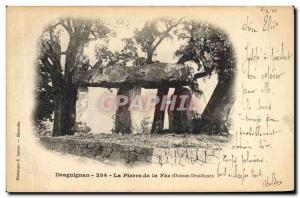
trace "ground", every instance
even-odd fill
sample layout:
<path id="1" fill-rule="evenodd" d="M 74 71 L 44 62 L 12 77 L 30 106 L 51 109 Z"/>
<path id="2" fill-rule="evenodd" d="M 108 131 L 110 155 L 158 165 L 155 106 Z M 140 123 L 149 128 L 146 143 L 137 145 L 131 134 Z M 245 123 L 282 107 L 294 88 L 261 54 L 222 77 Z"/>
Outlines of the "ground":
<path id="1" fill-rule="evenodd" d="M 222 136 L 193 135 L 191 134 L 161 134 L 157 135 L 145 134 L 129 134 L 125 135 L 109 134 L 79 134 L 72 136 L 67 136 L 53 137 L 41 136 L 40 139 L 42 144 L 48 149 L 57 151 L 91 158 L 96 159 L 101 161 L 106 160 L 113 162 L 117 161 L 118 162 L 122 161 L 126 164 L 137 164 L 141 163 L 164 164 L 180 165 L 191 164 L 195 164 L 212 163 L 219 158 L 220 151 L 231 138 L 231 136 L 226 137 Z"/>
<path id="2" fill-rule="evenodd" d="M 154 135 L 146 134 L 148 135 L 142 134 L 126 134 L 122 135 L 112 134 L 90 134 L 86 135 L 79 135 L 71 136 L 75 139 L 83 139 L 90 140 L 113 143 L 120 144 L 130 145 L 135 146 L 140 146 L 156 148 L 162 148 L 185 147 L 195 147 L 210 148 L 217 149 L 221 147 L 221 145 L 229 141 L 231 137 L 217 136 L 200 135 L 182 134 L 166 134 Z"/>

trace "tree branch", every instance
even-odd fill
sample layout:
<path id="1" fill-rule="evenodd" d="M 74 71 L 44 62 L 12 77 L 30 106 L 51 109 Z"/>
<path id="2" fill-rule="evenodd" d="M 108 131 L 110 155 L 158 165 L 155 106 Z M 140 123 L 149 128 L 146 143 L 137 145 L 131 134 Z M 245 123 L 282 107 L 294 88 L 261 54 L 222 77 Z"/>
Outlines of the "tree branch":
<path id="1" fill-rule="evenodd" d="M 68 17 L 67 21 L 67 25 L 72 34 L 74 33 L 72 27 L 70 19 Z"/>
<path id="2" fill-rule="evenodd" d="M 182 17 L 178 22 L 174 24 L 169 26 L 166 31 L 162 34 L 157 43 L 154 45 L 153 50 L 154 52 L 155 50 L 160 44 L 168 35 L 172 29 L 179 25 L 180 23 L 183 19 Z"/>
<path id="3" fill-rule="evenodd" d="M 90 30 L 90 33 L 95 37 L 93 38 L 88 38 L 89 41 L 93 41 L 97 40 L 97 36 L 93 30 Z"/>
<path id="4" fill-rule="evenodd" d="M 212 68 L 204 72 L 198 73 L 197 72 L 194 76 L 194 80 L 196 80 L 203 77 L 210 75 L 213 71 L 215 69 Z"/>
<path id="5" fill-rule="evenodd" d="M 66 25 L 62 19 L 60 22 L 60 23 L 69 34 L 71 37 L 73 33 L 72 29 L 69 28 L 67 24 Z"/>
<path id="6" fill-rule="evenodd" d="M 59 83 L 64 79 L 62 74 L 59 70 L 57 66 L 55 68 L 55 65 L 51 65 L 47 59 L 47 57 L 45 56 L 40 59 L 42 63 L 49 72 L 51 76 L 52 81 L 56 81 L 53 83 Z"/>

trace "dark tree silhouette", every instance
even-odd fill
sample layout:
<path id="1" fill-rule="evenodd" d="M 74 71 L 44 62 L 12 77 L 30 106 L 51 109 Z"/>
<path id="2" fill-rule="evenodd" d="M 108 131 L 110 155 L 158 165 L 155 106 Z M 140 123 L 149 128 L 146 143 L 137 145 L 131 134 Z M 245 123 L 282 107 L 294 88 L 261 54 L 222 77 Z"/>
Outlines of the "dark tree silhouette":
<path id="1" fill-rule="evenodd" d="M 194 76 L 194 80 L 210 76 L 214 71 L 218 76 L 218 82 L 209 101 L 202 114 L 200 122 L 198 122 L 194 131 L 198 133 L 215 134 L 228 133 L 228 120 L 230 111 L 235 99 L 233 91 L 235 72 L 236 74 L 236 66 L 233 47 L 226 33 L 222 30 L 209 24 L 192 21 L 186 21 L 182 30 L 178 35 L 178 39 L 183 39 L 187 42 L 177 50 L 175 54 L 179 58 L 178 63 L 182 64 L 188 61 L 192 61 L 198 65 L 198 71 Z"/>
<path id="2" fill-rule="evenodd" d="M 71 129 L 75 124 L 77 92 L 77 86 L 71 81 L 76 67 L 81 67 L 84 60 L 83 55 L 84 48 L 87 43 L 92 40 L 105 39 L 111 32 L 110 28 L 102 21 L 99 20 L 95 21 L 70 18 L 63 18 L 65 19 L 60 19 L 55 23 L 48 26 L 41 37 L 40 48 L 40 54 L 38 58 L 38 66 L 42 68 L 48 73 L 52 84 L 54 103 L 53 101 L 54 109 L 54 117 L 53 136 L 58 136 L 71 134 L 73 133 Z M 63 33 L 67 33 L 69 40 L 67 48 L 65 52 L 62 52 L 61 45 L 61 37 L 59 36 Z M 61 60 L 64 55 L 66 64 L 62 65 Z M 35 109 L 39 111 L 39 106 Z M 42 85 L 38 83 L 38 87 Z M 42 101 L 38 101 L 39 104 Z"/>
<path id="3" fill-rule="evenodd" d="M 53 91 L 52 82 L 50 78 L 50 75 L 46 67 L 40 62 L 37 63 L 38 70 L 39 76 L 38 74 L 36 82 L 37 86 L 35 88 L 35 99 L 36 103 L 35 108 L 33 115 L 33 120 L 35 124 L 35 126 L 39 129 L 44 129 L 44 122 L 48 120 L 53 122 L 52 113 L 53 115 L 54 105 L 54 95 Z"/>

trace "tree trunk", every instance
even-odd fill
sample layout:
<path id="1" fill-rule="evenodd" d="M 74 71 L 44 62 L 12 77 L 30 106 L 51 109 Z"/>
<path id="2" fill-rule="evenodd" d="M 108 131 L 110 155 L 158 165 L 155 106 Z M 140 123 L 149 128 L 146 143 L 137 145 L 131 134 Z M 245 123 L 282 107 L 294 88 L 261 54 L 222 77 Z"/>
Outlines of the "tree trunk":
<path id="1" fill-rule="evenodd" d="M 65 72 L 64 78 L 63 93 L 62 110 L 61 108 L 62 114 L 62 122 L 61 127 L 62 125 L 62 130 L 60 135 L 73 135 L 72 128 L 75 124 L 76 112 L 77 89 L 77 86 L 72 83 L 72 79 L 74 70 L 73 67 L 76 67 L 75 54 L 77 52 L 70 52 L 69 56 L 66 57 Z"/>
<path id="2" fill-rule="evenodd" d="M 159 102 L 155 107 L 154 119 L 153 120 L 151 132 L 153 134 L 161 132 L 163 129 L 164 123 L 164 119 L 166 107 L 166 105 L 165 104 L 162 108 L 162 101 L 164 97 L 167 97 L 169 89 L 168 85 L 164 82 L 163 82 L 161 86 L 158 88 L 157 93 L 157 97 L 159 98 Z"/>
<path id="3" fill-rule="evenodd" d="M 202 133 L 210 135 L 228 134 L 228 124 L 230 111 L 235 99 L 233 90 L 234 86 L 234 76 L 224 78 L 220 78 L 214 91 L 210 99 L 201 116 L 200 122 L 196 123 L 195 132 L 198 133 Z"/>
<path id="4" fill-rule="evenodd" d="M 91 28 L 91 24 L 79 25 L 77 24 L 72 30 L 71 26 L 72 26 L 70 21 L 68 21 L 68 27 L 65 27 L 69 34 L 69 41 L 67 49 L 65 54 L 66 56 L 63 75 L 62 79 L 58 81 L 54 80 L 52 85 L 57 89 L 55 94 L 55 106 L 53 130 L 53 136 L 72 135 L 74 134 L 74 130 L 71 129 L 75 125 L 76 117 L 76 109 L 77 91 L 78 87 L 72 81 L 73 75 L 75 70 L 82 62 L 83 53 L 85 45 L 88 41 Z M 52 79 L 56 78 L 55 74 Z"/>
<path id="5" fill-rule="evenodd" d="M 52 136 L 59 136 L 61 135 L 63 130 L 62 129 L 62 122 L 63 124 L 62 117 L 62 107 L 63 97 L 60 95 L 56 95 L 54 99 L 54 116 L 53 131 Z"/>
<path id="6" fill-rule="evenodd" d="M 152 61 L 153 57 L 153 53 L 155 52 L 149 51 L 147 53 L 147 58 L 146 63 L 149 64 L 153 63 L 153 59 Z"/>
<path id="7" fill-rule="evenodd" d="M 75 124 L 76 110 L 77 90 L 77 88 L 72 87 L 68 86 L 70 87 L 66 89 L 59 94 L 58 93 L 55 97 L 54 110 L 54 115 L 53 132 L 52 136 L 54 136 L 73 135 L 74 133 L 71 129 Z"/>
<path id="8" fill-rule="evenodd" d="M 62 117 L 61 130 L 59 135 L 74 135 L 72 128 L 75 124 L 76 120 L 76 111 L 77 89 L 78 89 L 77 85 L 73 84 L 72 80 L 75 69 L 81 61 L 82 56 L 85 43 L 86 43 L 88 38 L 87 32 L 86 35 L 82 35 L 82 39 L 81 37 L 71 36 L 69 44 L 66 54 L 66 58 L 64 75 L 63 96 L 62 107 L 61 105 Z M 59 132 L 54 132 L 57 133 Z"/>
<path id="9" fill-rule="evenodd" d="M 76 110 L 77 92 L 77 86 L 75 86 L 72 84 L 68 86 L 67 86 L 66 90 L 64 94 L 63 107 L 63 131 L 62 135 L 73 135 L 75 131 L 71 130 L 74 125 L 75 125 L 76 119 Z"/>
<path id="10" fill-rule="evenodd" d="M 59 132 L 53 132 L 60 135 L 73 135 L 74 131 L 73 133 L 71 129 L 75 124 L 76 112 L 77 86 L 73 84 L 72 79 L 75 68 L 77 65 L 76 60 L 78 55 L 77 54 L 78 50 L 81 46 L 76 45 L 76 43 L 70 41 L 69 47 L 67 51 L 64 75 L 64 83 L 63 88 L 61 92 L 62 96 L 61 115 L 62 116 L 61 131 Z"/>

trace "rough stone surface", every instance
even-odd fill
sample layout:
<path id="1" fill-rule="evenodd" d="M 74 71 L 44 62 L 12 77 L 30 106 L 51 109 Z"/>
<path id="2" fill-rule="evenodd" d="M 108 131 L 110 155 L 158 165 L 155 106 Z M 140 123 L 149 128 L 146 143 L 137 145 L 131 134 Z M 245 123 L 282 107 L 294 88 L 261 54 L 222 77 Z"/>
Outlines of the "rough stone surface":
<path id="1" fill-rule="evenodd" d="M 150 147 L 144 146 L 135 146 L 117 143 L 101 142 L 101 140 L 85 139 L 75 139 L 69 136 L 67 137 L 48 137 L 40 137 L 41 142 L 47 149 L 65 153 L 72 154 L 92 158 L 98 160 L 109 160 L 113 162 L 122 162 L 131 165 L 143 163 L 163 164 L 180 165 L 193 164 L 213 163 L 219 158 L 218 154 L 220 150 L 213 148 L 187 147 L 161 148 Z"/>
<path id="2" fill-rule="evenodd" d="M 87 120 L 88 102 L 88 88 L 86 87 L 79 87 L 78 90 L 78 98 L 76 102 L 76 122 L 79 123 L 87 123 L 88 118 Z"/>
<path id="3" fill-rule="evenodd" d="M 128 134 L 132 133 L 132 126 L 131 113 L 129 109 L 130 104 L 128 101 L 126 102 L 124 98 L 120 98 L 120 104 L 117 104 L 118 107 L 116 111 L 115 126 L 114 134 L 115 133 L 120 134 L 118 133 L 124 134 L 128 133 Z M 130 87 L 128 86 L 124 86 L 118 89 L 117 97 L 123 97 L 127 98 L 130 97 Z M 121 103 L 125 103 L 123 102 L 127 103 L 125 105 L 120 105 Z"/>
<path id="4" fill-rule="evenodd" d="M 190 90 L 184 87 L 176 87 L 174 92 L 172 96 L 171 97 L 171 104 L 168 109 L 169 121 L 169 130 L 174 133 L 191 133 L 192 129 L 192 121 L 194 114 L 194 113 L 190 106 L 191 104 L 192 97 L 191 92 Z M 173 107 L 172 105 L 173 102 Z"/>
<path id="5" fill-rule="evenodd" d="M 189 84 L 188 80 L 189 76 L 189 68 L 184 65 L 179 64 L 161 63 L 152 63 L 154 64 L 143 65 L 143 67 L 129 66 L 117 66 L 109 67 L 102 69 L 97 68 L 89 70 L 84 70 L 81 68 L 76 69 L 73 79 L 73 82 L 81 86 L 97 87 L 118 88 L 126 84 L 130 84 L 134 85 L 139 84 L 144 88 L 158 88 L 161 84 L 162 81 L 168 81 L 168 87 L 174 87 L 180 85 L 184 86 Z"/>

